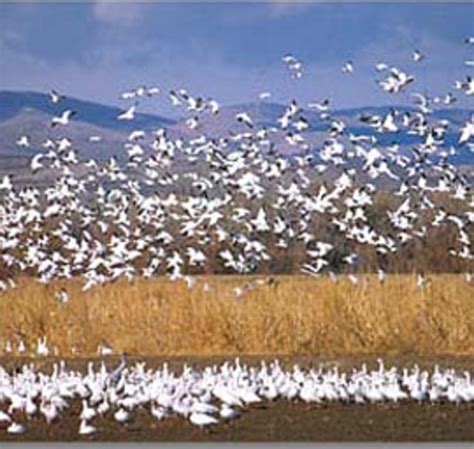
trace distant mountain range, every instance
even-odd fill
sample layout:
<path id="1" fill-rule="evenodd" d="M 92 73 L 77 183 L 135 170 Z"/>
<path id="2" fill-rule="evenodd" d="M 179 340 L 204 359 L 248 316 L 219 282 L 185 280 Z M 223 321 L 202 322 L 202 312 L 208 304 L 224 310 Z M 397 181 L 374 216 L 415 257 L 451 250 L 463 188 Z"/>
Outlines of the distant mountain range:
<path id="1" fill-rule="evenodd" d="M 220 113 L 215 116 L 208 114 L 201 117 L 199 130 L 191 131 L 183 120 L 176 120 L 153 114 L 137 113 L 134 121 L 120 121 L 116 119 L 122 110 L 117 107 L 66 97 L 57 104 L 53 104 L 47 94 L 35 92 L 22 92 L 0 91 L 0 169 L 13 169 L 27 166 L 29 158 L 40 149 L 40 145 L 46 138 L 71 137 L 83 156 L 102 160 L 110 157 L 124 154 L 123 144 L 129 132 L 134 129 L 153 130 L 165 127 L 171 137 L 192 137 L 205 133 L 211 136 L 222 136 L 232 131 L 236 132 L 245 130 L 245 125 L 239 124 L 235 119 L 235 114 L 244 111 L 248 112 L 258 126 L 277 126 L 277 120 L 283 113 L 285 106 L 280 104 L 263 102 L 221 107 Z M 331 112 L 333 117 L 341 119 L 347 124 L 347 132 L 373 134 L 376 132 L 358 120 L 360 113 L 386 115 L 393 106 L 382 106 L 345 109 Z M 449 108 L 435 111 L 431 117 L 448 120 L 453 125 L 446 138 L 446 145 L 454 145 L 458 137 L 458 127 L 468 119 L 474 110 Z M 323 122 L 314 111 L 305 111 L 305 117 L 309 120 L 310 128 L 306 133 L 308 140 L 314 143 L 320 143 L 326 136 L 327 123 Z M 62 127 L 53 128 L 49 126 L 52 117 L 67 109 L 75 110 L 77 114 L 66 130 Z M 460 153 L 455 162 L 459 164 L 474 164 L 474 155 L 467 150 Z M 29 135 L 33 147 L 27 149 L 19 148 L 15 143 L 19 137 L 25 134 Z M 416 144 L 417 136 L 396 135 L 396 141 L 402 145 Z M 394 138 L 393 134 L 376 134 L 382 144 L 390 144 Z M 294 150 L 281 140 L 280 151 L 285 152 Z M 90 142 L 90 136 L 101 136 L 101 142 Z M 403 110 L 407 111 L 413 108 L 402 106 Z"/>
<path id="2" fill-rule="evenodd" d="M 65 109 L 70 109 L 77 112 L 76 120 L 99 127 L 121 131 L 127 131 L 137 127 L 149 128 L 157 126 L 165 126 L 173 124 L 173 120 L 155 115 L 142 113 L 137 113 L 133 123 L 129 121 L 118 121 L 117 116 L 122 112 L 120 108 L 68 97 L 63 98 L 59 103 L 54 104 L 50 99 L 49 95 L 35 92 L 22 92 L 0 91 L 0 122 L 10 119 L 22 112 L 31 111 L 36 111 L 45 114 L 49 116 L 58 115 Z"/>

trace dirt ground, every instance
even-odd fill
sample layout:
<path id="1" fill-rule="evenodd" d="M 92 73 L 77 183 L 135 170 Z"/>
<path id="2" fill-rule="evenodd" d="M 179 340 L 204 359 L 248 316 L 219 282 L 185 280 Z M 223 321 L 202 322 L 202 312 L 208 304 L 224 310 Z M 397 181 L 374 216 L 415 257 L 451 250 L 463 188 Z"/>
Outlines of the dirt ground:
<path id="1" fill-rule="evenodd" d="M 261 404 L 245 409 L 239 419 L 226 423 L 220 423 L 212 428 L 199 430 L 182 418 L 174 417 L 160 422 L 154 419 L 146 409 L 138 410 L 126 425 L 116 423 L 111 414 L 94 420 L 94 424 L 100 431 L 90 436 L 78 436 L 78 430 L 81 405 L 77 400 L 62 418 L 48 427 L 43 418 L 36 417 L 25 423 L 29 431 L 21 436 L 10 435 L 4 431 L 5 426 L 0 427 L 0 441 L 43 441 L 47 440 L 64 441 L 80 440 L 99 441 L 432 441 L 474 441 L 474 404 L 464 404 L 457 406 L 445 403 L 435 405 L 410 403 L 383 405 L 363 405 L 343 404 L 309 405 L 281 400 L 270 403 Z M 384 357 L 386 366 L 412 367 L 415 362 L 425 368 L 431 368 L 437 363 L 442 367 L 449 367 L 474 372 L 474 360 L 467 358 L 420 359 L 412 356 Z M 317 366 L 321 363 L 327 367 L 337 364 L 341 369 L 350 371 L 353 367 L 360 367 L 363 362 L 375 367 L 377 357 L 367 358 L 347 358 L 336 360 L 279 358 L 289 368 L 294 362 L 306 366 Z M 185 362 L 198 367 L 220 362 L 224 359 L 180 359 L 167 360 L 172 369 L 179 371 Z M 0 359 L 0 364 L 11 371 L 27 360 L 9 359 Z M 84 370 L 88 360 L 68 360 L 67 367 Z M 34 361 L 39 370 L 50 370 L 53 360 Z M 163 362 L 162 358 L 147 359 L 147 367 L 158 368 Z M 262 357 L 243 357 L 241 363 L 258 364 Z M 113 367 L 117 362 L 117 358 L 109 358 L 106 363 Z"/>

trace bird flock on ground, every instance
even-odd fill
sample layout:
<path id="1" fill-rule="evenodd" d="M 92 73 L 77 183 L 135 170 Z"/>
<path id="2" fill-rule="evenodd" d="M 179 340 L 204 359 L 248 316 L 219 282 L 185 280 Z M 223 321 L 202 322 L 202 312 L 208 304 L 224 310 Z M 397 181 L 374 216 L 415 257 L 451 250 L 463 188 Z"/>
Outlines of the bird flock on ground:
<path id="1" fill-rule="evenodd" d="M 81 407 L 76 428 L 79 435 L 89 435 L 100 431 L 101 418 L 112 419 L 125 428 L 137 412 L 147 413 L 159 422 L 171 417 L 182 417 L 198 428 L 202 428 L 237 419 L 244 413 L 251 413 L 253 407 L 267 407 L 270 402 L 280 400 L 316 406 L 333 403 L 356 404 L 388 404 L 409 402 L 420 404 L 452 403 L 456 405 L 474 402 L 474 382 L 469 371 L 458 373 L 452 369 L 441 369 L 436 365 L 432 371 L 423 370 L 417 365 L 410 369 L 386 368 L 382 360 L 378 360 L 378 367 L 370 370 L 365 364 L 359 369 L 355 368 L 350 372 L 340 371 L 337 366 L 330 368 L 303 368 L 296 364 L 290 369 L 283 369 L 278 360 L 268 363 L 263 360 L 259 366 L 249 366 L 236 359 L 234 363 L 226 362 L 200 369 L 185 365 L 180 373 L 171 371 L 167 364 L 156 370 L 147 368 L 144 362 L 129 364 L 123 355 L 121 364 L 111 372 L 102 361 L 98 370 L 90 362 L 85 373 L 67 369 L 64 362 L 54 363 L 51 375 L 36 371 L 33 364 L 24 365 L 12 373 L 0 366 L 0 430 L 15 434 L 26 433 L 32 419 L 38 418 L 48 425 L 60 421 L 75 402 L 80 401 Z"/>
<path id="2" fill-rule="evenodd" d="M 305 257 L 299 270 L 313 276 L 348 271 L 351 280 L 357 284 L 357 266 L 364 261 L 359 250 L 370 247 L 379 261 L 378 274 L 383 280 L 386 262 L 401 249 L 423 240 L 431 229 L 444 227 L 457 233 L 456 244 L 445 247 L 451 256 L 471 265 L 474 258 L 472 239 L 474 207 L 471 179 L 449 160 L 457 154 L 474 151 L 474 115 L 465 117 L 459 127 L 436 117 L 436 107 L 453 105 L 459 96 L 472 97 L 474 82 L 470 75 L 453 83 L 453 92 L 432 96 L 409 90 L 416 85 L 415 77 L 405 69 L 381 62 L 375 65 L 376 86 L 391 96 L 405 94 L 414 102 L 410 109 L 393 108 L 383 115 L 364 113 L 358 117 L 361 132 L 352 133 L 343 118 L 332 115 L 329 97 L 304 105 L 292 98 L 274 124 L 263 124 L 246 109 L 235 113 L 233 130 L 218 136 L 202 131 L 205 122 L 220 114 L 221 108 L 215 99 L 193 96 L 186 88 L 168 91 L 169 101 L 187 116 L 184 121 L 189 134 L 172 138 L 166 129 L 133 129 L 123 145 L 124 159 L 84 160 L 73 139 L 67 136 L 68 124 L 82 118 L 71 109 L 63 110 L 49 122 L 50 138 L 43 142 L 32 142 L 28 135 L 18 135 L 17 147 L 38 149 L 29 163 L 32 174 L 54 174 L 50 186 L 17 185 L 14 176 L 6 175 L 0 180 L 0 291 L 15 287 L 18 274 L 36 277 L 42 283 L 82 276 L 84 290 L 122 278 L 149 277 L 166 274 L 172 279 L 189 279 L 196 274 L 218 272 L 246 274 L 271 271 L 273 261 L 297 245 L 303 245 Z M 166 95 L 157 86 L 139 86 L 121 94 L 120 98 L 129 104 L 116 118 L 133 123 L 141 102 Z M 304 75 L 304 63 L 291 54 L 281 58 L 295 82 Z M 322 124 L 324 138 L 316 145 L 312 140 L 312 124 L 307 114 L 315 113 Z M 390 191 L 393 203 L 379 214 L 376 197 L 382 191 Z M 426 56 L 416 49 L 407 64 L 423 64 Z M 341 70 L 349 76 L 358 69 L 355 61 L 347 61 Z M 59 108 L 65 96 L 52 90 L 50 100 Z M 456 133 L 456 142 L 449 146 L 445 140 L 448 133 Z M 57 291 L 59 302 L 68 302 L 67 291 Z M 400 142 L 408 136 L 416 140 L 406 147 Z M 279 150 L 282 144 L 292 150 L 291 156 Z M 272 94 L 263 91 L 259 99 L 267 99 Z M 89 141 L 101 141 L 101 136 L 93 135 Z M 465 44 L 472 46 L 472 37 Z"/>

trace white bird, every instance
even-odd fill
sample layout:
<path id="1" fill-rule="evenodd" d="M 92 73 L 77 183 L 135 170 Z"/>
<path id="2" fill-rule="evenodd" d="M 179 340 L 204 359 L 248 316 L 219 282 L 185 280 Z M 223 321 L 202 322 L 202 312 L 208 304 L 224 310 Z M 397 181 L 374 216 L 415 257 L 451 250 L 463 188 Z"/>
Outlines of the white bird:
<path id="1" fill-rule="evenodd" d="M 160 88 L 156 86 L 152 86 L 147 88 L 146 93 L 149 96 L 158 95 L 160 92 Z"/>
<path id="2" fill-rule="evenodd" d="M 95 417 L 97 413 L 95 409 L 92 407 L 90 407 L 86 399 L 85 398 L 82 402 L 82 410 L 80 416 L 81 420 L 88 421 Z"/>
<path id="3" fill-rule="evenodd" d="M 119 410 L 114 413 L 114 419 L 119 422 L 121 423 L 125 422 L 130 418 L 130 414 L 125 409 L 121 408 Z"/>
<path id="4" fill-rule="evenodd" d="M 134 91 L 125 91 L 127 92 L 123 92 L 120 94 L 120 98 L 124 100 L 128 100 L 132 99 L 136 97 L 136 92 Z"/>
<path id="5" fill-rule="evenodd" d="M 30 164 L 30 168 L 33 174 L 37 172 L 39 169 L 43 168 L 43 164 L 40 161 L 44 158 L 44 154 L 40 153 L 38 153 L 32 158 Z"/>
<path id="6" fill-rule="evenodd" d="M 343 260 L 343 261 L 349 265 L 353 265 L 357 260 L 358 259 L 358 255 L 356 253 L 352 253 L 349 255 L 344 257 Z"/>
<path id="7" fill-rule="evenodd" d="M 296 79 L 300 79 L 303 75 L 303 66 L 302 62 L 292 55 L 286 54 L 282 59 L 282 60 L 286 65 L 290 72 L 292 78 Z"/>
<path id="8" fill-rule="evenodd" d="M 418 274 L 417 276 L 416 283 L 418 288 L 421 288 L 425 285 L 426 281 L 424 276 L 422 275 L 424 274 Z"/>
<path id="9" fill-rule="evenodd" d="M 18 423 L 14 422 L 10 422 L 12 423 L 7 427 L 7 432 L 13 434 L 23 434 L 26 430 L 26 428 L 22 425 Z"/>
<path id="10" fill-rule="evenodd" d="M 381 71 L 388 70 L 389 68 L 389 67 L 386 63 L 380 62 L 382 63 L 377 63 L 375 66 L 376 70 L 380 72 Z"/>
<path id="11" fill-rule="evenodd" d="M 219 412 L 219 416 L 224 419 L 229 420 L 235 419 L 240 416 L 240 413 L 236 410 L 232 409 L 229 405 L 224 403 L 221 408 Z"/>
<path id="12" fill-rule="evenodd" d="M 96 427 L 92 426 L 93 425 L 88 424 L 86 420 L 82 419 L 80 425 L 79 430 L 79 434 L 82 435 L 88 435 L 96 432 L 97 431 Z"/>
<path id="13" fill-rule="evenodd" d="M 0 191 L 2 190 L 6 190 L 8 191 L 12 189 L 13 187 L 13 185 L 11 181 L 11 177 L 9 175 L 5 175 L 0 183 Z"/>
<path id="14" fill-rule="evenodd" d="M 354 274 L 350 274 L 349 273 L 348 278 L 353 285 L 357 285 L 359 281 L 359 279 Z"/>
<path id="15" fill-rule="evenodd" d="M 16 141 L 16 145 L 20 147 L 26 148 L 30 147 L 30 143 L 29 136 L 25 135 L 23 135 Z"/>
<path id="16" fill-rule="evenodd" d="M 168 413 L 166 411 L 166 409 L 160 406 L 156 406 L 154 403 L 151 408 L 151 413 L 156 419 L 161 420 L 167 417 L 168 415 Z"/>
<path id="17" fill-rule="evenodd" d="M 40 412 L 42 413 L 46 420 L 48 425 L 56 419 L 59 415 L 59 411 L 57 407 L 52 403 L 46 404 L 42 403 L 40 406 Z"/>
<path id="18" fill-rule="evenodd" d="M 383 90 L 389 93 L 397 93 L 403 91 L 405 87 L 409 84 L 414 81 L 414 77 L 401 70 L 396 67 L 392 67 L 390 70 L 390 73 L 388 77 L 378 82 L 378 83 Z"/>
<path id="19" fill-rule="evenodd" d="M 461 128 L 461 133 L 458 142 L 459 146 L 469 141 L 474 135 L 474 114 L 468 122 L 466 122 Z"/>
<path id="20" fill-rule="evenodd" d="M 327 98 L 320 102 L 316 102 L 310 103 L 306 106 L 310 109 L 314 109 L 320 111 L 327 111 L 329 108 L 329 104 L 330 100 Z"/>
<path id="21" fill-rule="evenodd" d="M 11 417 L 5 412 L 1 410 L 0 411 L 0 423 L 3 422 L 11 422 Z"/>
<path id="22" fill-rule="evenodd" d="M 352 61 L 348 61 L 343 65 L 342 70 L 345 73 L 353 73 L 354 71 L 354 66 Z"/>
<path id="23" fill-rule="evenodd" d="M 104 345 L 98 345 L 97 351 L 99 355 L 104 356 L 108 356 L 113 354 L 113 349 Z"/>
<path id="24" fill-rule="evenodd" d="M 169 97 L 173 106 L 180 106 L 182 103 L 182 101 L 180 97 L 175 91 L 171 90 L 169 93 Z"/>
<path id="25" fill-rule="evenodd" d="M 136 105 L 132 105 L 125 111 L 118 115 L 117 119 L 120 120 L 133 120 L 135 117 Z"/>
<path id="26" fill-rule="evenodd" d="M 59 116 L 57 116 L 53 117 L 51 123 L 52 127 L 59 126 L 57 125 L 62 125 L 64 126 L 69 124 L 71 118 L 75 115 L 76 115 L 76 112 L 71 110 L 66 110 Z"/>
<path id="27" fill-rule="evenodd" d="M 50 94 L 49 94 L 51 102 L 55 104 L 59 103 L 64 97 L 65 96 L 59 93 L 55 90 L 53 90 L 55 89 L 51 90 Z"/>
<path id="28" fill-rule="evenodd" d="M 195 116 L 194 117 L 190 117 L 190 118 L 186 120 L 186 124 L 188 127 L 189 128 L 193 130 L 199 127 L 199 118 Z"/>
<path id="29" fill-rule="evenodd" d="M 69 296 L 66 290 L 64 288 L 57 292 L 55 296 L 58 301 L 63 304 L 66 304 L 69 300 Z"/>
<path id="30" fill-rule="evenodd" d="M 114 385 L 118 382 L 121 376 L 127 365 L 126 353 L 122 353 L 121 357 L 121 361 L 118 367 L 111 373 L 110 374 L 107 379 L 107 383 Z"/>
<path id="31" fill-rule="evenodd" d="M 420 110 L 423 114 L 427 114 L 433 112 L 431 108 L 429 108 L 429 101 L 427 97 L 421 94 L 417 93 L 412 93 L 411 95 L 416 101 L 416 103 Z"/>
<path id="32" fill-rule="evenodd" d="M 379 282 L 382 283 L 385 281 L 386 275 L 384 271 L 385 270 L 379 269 L 377 270 L 378 278 Z"/>
<path id="33" fill-rule="evenodd" d="M 199 427 L 205 427 L 211 425 L 217 424 L 218 420 L 213 417 L 208 415 L 204 413 L 195 412 L 190 415 L 189 419 L 191 423 Z"/>
<path id="34" fill-rule="evenodd" d="M 422 61 L 425 57 L 419 50 L 414 50 L 412 54 L 412 58 L 414 62 L 418 62 Z"/>
<path id="35" fill-rule="evenodd" d="M 220 109 L 220 107 L 219 103 L 215 100 L 210 100 L 207 104 L 208 109 L 210 110 L 211 114 L 215 115 L 219 113 Z"/>
<path id="36" fill-rule="evenodd" d="M 131 141 L 136 141 L 144 139 L 146 134 L 144 130 L 133 130 L 128 136 L 128 140 Z"/>
<path id="37" fill-rule="evenodd" d="M 37 349 L 36 351 L 38 355 L 47 357 L 49 354 L 49 349 L 47 345 L 47 341 L 46 337 L 44 337 L 42 338 L 37 340 Z"/>
<path id="38" fill-rule="evenodd" d="M 253 123 L 251 118 L 249 114 L 245 112 L 239 112 L 241 113 L 237 113 L 235 117 L 236 117 L 237 121 L 238 121 L 245 124 L 246 125 L 251 128 L 253 127 Z"/>

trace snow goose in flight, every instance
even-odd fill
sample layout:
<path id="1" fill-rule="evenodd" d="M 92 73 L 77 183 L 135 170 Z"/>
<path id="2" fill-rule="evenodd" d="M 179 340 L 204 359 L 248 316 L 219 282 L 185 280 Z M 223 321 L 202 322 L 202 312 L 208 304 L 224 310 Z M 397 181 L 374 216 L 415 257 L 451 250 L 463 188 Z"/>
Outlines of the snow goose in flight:
<path id="1" fill-rule="evenodd" d="M 71 118 L 75 115 L 76 115 L 76 112 L 72 110 L 65 110 L 60 116 L 56 116 L 52 118 L 51 125 L 53 127 L 60 125 L 61 125 L 65 126 L 69 124 Z"/>
<path id="2" fill-rule="evenodd" d="M 189 129 L 194 130 L 198 128 L 199 126 L 199 119 L 197 116 L 193 116 L 186 120 L 186 124 Z"/>
<path id="3" fill-rule="evenodd" d="M 474 95 L 474 78 L 468 75 L 465 80 L 466 81 L 456 81 L 454 85 L 455 89 L 463 91 L 466 95 Z"/>
<path id="4" fill-rule="evenodd" d="M 27 135 L 23 135 L 16 141 L 16 145 L 23 148 L 27 148 L 30 147 L 30 143 L 29 136 Z"/>
<path id="5" fill-rule="evenodd" d="M 128 100 L 132 99 L 136 97 L 136 92 L 134 91 L 127 91 L 120 94 L 120 98 L 124 100 Z"/>
<path id="6" fill-rule="evenodd" d="M 13 186 L 12 184 L 10 175 L 5 175 L 0 183 L 0 191 L 4 190 L 8 191 L 12 190 Z"/>
<path id="7" fill-rule="evenodd" d="M 457 100 L 457 99 L 450 91 L 449 93 L 443 96 L 438 96 L 433 98 L 433 102 L 436 103 L 441 103 L 446 105 L 450 105 L 455 103 Z"/>
<path id="8" fill-rule="evenodd" d="M 310 103 L 307 105 L 308 109 L 311 109 L 323 112 L 328 110 L 330 101 L 328 98 L 327 98 L 319 102 L 314 102 Z"/>
<path id="9" fill-rule="evenodd" d="M 132 120 L 135 118 L 136 104 L 135 104 L 131 106 L 127 109 L 127 110 L 118 115 L 117 119 L 120 120 Z"/>
<path id="10" fill-rule="evenodd" d="M 40 162 L 42 158 L 43 160 L 44 154 L 40 153 L 38 153 L 32 158 L 30 164 L 30 168 L 33 174 L 35 174 L 39 169 L 43 168 L 43 164 Z"/>
<path id="11" fill-rule="evenodd" d="M 182 101 L 180 97 L 174 90 L 170 90 L 169 93 L 169 97 L 173 106 L 180 106 L 182 103 Z"/>
<path id="12" fill-rule="evenodd" d="M 345 74 L 346 73 L 350 74 L 354 72 L 354 67 L 353 62 L 349 60 L 343 65 L 342 70 Z"/>
<path id="13" fill-rule="evenodd" d="M 128 139 L 130 141 L 136 141 L 141 140 L 145 138 L 145 131 L 143 130 L 134 130 L 129 134 Z"/>
<path id="14" fill-rule="evenodd" d="M 458 144 L 461 145 L 469 141 L 474 135 L 474 114 L 468 122 L 466 122 L 461 128 L 461 134 L 459 138 Z"/>
<path id="15" fill-rule="evenodd" d="M 396 93 L 400 92 L 409 84 L 414 81 L 414 77 L 404 72 L 396 67 L 392 67 L 390 70 L 390 75 L 386 78 L 384 80 L 378 81 L 379 86 L 385 91 L 389 93 Z"/>
<path id="16" fill-rule="evenodd" d="M 425 59 L 425 55 L 420 52 L 419 50 L 415 49 L 412 54 L 412 60 L 415 62 L 420 62 Z"/>
<path id="17" fill-rule="evenodd" d="M 416 105 L 418 106 L 420 110 L 423 114 L 427 114 L 433 112 L 433 110 L 428 107 L 429 103 L 429 99 L 425 96 L 419 93 L 412 93 L 411 95 L 415 100 Z"/>
<path id="18" fill-rule="evenodd" d="M 53 88 L 49 94 L 51 102 L 55 104 L 60 103 L 58 102 L 65 98 L 66 97 L 55 90 Z"/>
<path id="19" fill-rule="evenodd" d="M 303 66 L 301 62 L 295 57 L 291 55 L 285 55 L 282 59 L 282 60 L 287 66 L 293 78 L 298 79 L 302 77 L 303 73 Z"/>
<path id="20" fill-rule="evenodd" d="M 155 86 L 152 86 L 147 88 L 146 93 L 149 96 L 157 95 L 161 92 L 160 91 L 159 87 Z"/>
<path id="21" fill-rule="evenodd" d="M 207 106 L 211 114 L 215 115 L 219 113 L 220 107 L 219 103 L 215 100 L 210 100 L 209 102 L 208 100 Z"/>
<path id="22" fill-rule="evenodd" d="M 299 132 L 301 132 L 306 130 L 309 128 L 309 124 L 308 120 L 304 117 L 300 117 L 298 120 L 292 123 L 293 127 Z"/>
<path id="23" fill-rule="evenodd" d="M 253 122 L 249 114 L 245 112 L 239 112 L 241 113 L 237 113 L 235 117 L 237 121 L 238 121 L 244 124 L 250 128 L 253 128 Z"/>
<path id="24" fill-rule="evenodd" d="M 377 63 L 375 66 L 376 71 L 381 72 L 389 69 L 389 67 L 386 63 L 380 62 L 382 63 Z"/>
<path id="25" fill-rule="evenodd" d="M 328 261 L 322 258 L 318 258 L 316 261 L 311 264 L 304 264 L 301 269 L 301 273 L 302 272 L 306 274 L 314 276 L 318 276 L 323 268 L 328 265 Z"/>

